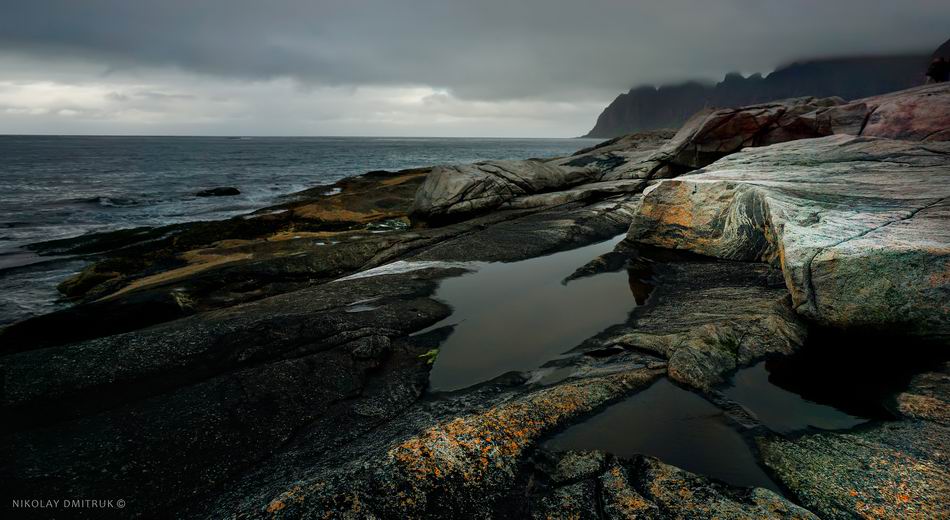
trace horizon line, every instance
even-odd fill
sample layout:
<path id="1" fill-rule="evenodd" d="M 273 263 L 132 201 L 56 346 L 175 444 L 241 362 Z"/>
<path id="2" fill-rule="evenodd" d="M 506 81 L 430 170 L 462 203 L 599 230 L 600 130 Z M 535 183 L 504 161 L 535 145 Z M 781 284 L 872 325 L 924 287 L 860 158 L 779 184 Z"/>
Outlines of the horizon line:
<path id="1" fill-rule="evenodd" d="M 206 138 L 368 138 L 383 139 L 387 138 L 404 139 L 438 139 L 442 138 L 449 139 L 602 139 L 593 137 L 579 136 L 560 137 L 548 136 L 464 136 L 452 135 L 448 136 L 396 135 L 311 135 L 307 134 L 265 135 L 239 134 L 68 134 L 46 133 L 6 133 L 0 132 L 0 137 L 158 137 L 181 138 L 197 137 Z"/>

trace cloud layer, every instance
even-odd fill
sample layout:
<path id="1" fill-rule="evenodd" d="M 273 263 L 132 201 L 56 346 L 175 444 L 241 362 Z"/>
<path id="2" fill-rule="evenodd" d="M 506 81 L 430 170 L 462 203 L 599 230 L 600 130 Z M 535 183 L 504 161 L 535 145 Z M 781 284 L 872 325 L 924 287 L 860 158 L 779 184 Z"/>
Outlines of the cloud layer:
<path id="1" fill-rule="evenodd" d="M 604 104 L 631 85 L 695 78 L 714 79 L 729 71 L 767 71 L 782 63 L 803 57 L 930 51 L 949 36 L 950 2 L 910 0 L 904 2 L 736 0 L 707 1 L 535 0 L 507 1 L 363 0 L 275 1 L 223 0 L 140 2 L 134 1 L 0 0 L 0 132 L 214 133 L 396 135 L 576 135 L 585 132 Z"/>

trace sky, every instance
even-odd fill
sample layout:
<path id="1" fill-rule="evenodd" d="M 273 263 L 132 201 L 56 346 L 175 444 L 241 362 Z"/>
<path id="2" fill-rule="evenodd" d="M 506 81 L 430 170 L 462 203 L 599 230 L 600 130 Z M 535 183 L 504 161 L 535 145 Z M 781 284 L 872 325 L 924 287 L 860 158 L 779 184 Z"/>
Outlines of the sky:
<path id="1" fill-rule="evenodd" d="M 0 133 L 184 135 L 302 135 L 570 137 L 587 133 L 606 104 L 632 86 L 696 79 L 717 81 L 730 71 L 767 72 L 786 62 L 812 57 L 930 52 L 950 36 L 950 2 L 943 0 L 655 0 L 151 0 L 0 0 Z"/>

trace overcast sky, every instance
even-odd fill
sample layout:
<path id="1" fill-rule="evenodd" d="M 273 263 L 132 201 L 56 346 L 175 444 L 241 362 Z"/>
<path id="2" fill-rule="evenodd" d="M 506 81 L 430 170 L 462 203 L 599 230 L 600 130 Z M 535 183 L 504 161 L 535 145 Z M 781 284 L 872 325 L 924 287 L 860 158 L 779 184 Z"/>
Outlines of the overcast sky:
<path id="1" fill-rule="evenodd" d="M 950 36 L 950 3 L 946 0 L 654 0 L 314 0 L 310 1 L 208 0 L 0 0 L 0 133 L 186 134 L 191 135 L 352 135 L 569 137 L 586 133 L 605 104 L 633 85 L 695 79 L 720 79 L 728 71 L 767 72 L 790 60 L 820 56 L 930 52 Z"/>

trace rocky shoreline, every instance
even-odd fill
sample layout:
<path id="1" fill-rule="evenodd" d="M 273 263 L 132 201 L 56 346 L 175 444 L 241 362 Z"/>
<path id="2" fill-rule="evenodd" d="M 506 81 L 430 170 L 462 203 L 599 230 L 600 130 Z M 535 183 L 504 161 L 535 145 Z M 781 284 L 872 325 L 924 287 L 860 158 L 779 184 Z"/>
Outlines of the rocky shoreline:
<path id="1" fill-rule="evenodd" d="M 304 192 L 291 202 L 225 221 L 138 229 L 36 245 L 38 253 L 87 255 L 94 263 L 60 288 L 77 303 L 67 309 L 13 324 L 0 331 L 5 494 L 13 496 L 122 497 L 129 506 L 120 515 L 226 518 L 706 518 L 933 518 L 947 516 L 950 370 L 945 353 L 950 327 L 950 87 L 941 83 L 861 100 L 803 98 L 697 114 L 678 131 L 627 135 L 568 157 L 369 173 Z M 625 235 L 613 251 L 572 266 L 564 282 L 626 270 L 633 301 L 628 318 L 530 368 L 447 393 L 428 390 L 430 363 L 454 325 L 439 325 L 454 309 L 433 297 L 440 282 L 479 269 L 478 263 L 523 261 Z M 724 390 L 737 370 L 777 356 L 797 356 L 818 329 L 844 331 L 844 341 L 866 341 L 869 332 L 919 349 L 870 342 L 865 356 L 928 355 L 934 359 L 882 402 L 889 415 L 846 430 L 777 432 Z M 738 433 L 779 490 L 746 488 L 682 470 L 646 454 L 626 458 L 599 451 L 554 451 L 543 446 L 552 436 L 663 379 L 703 398 L 720 410 L 723 423 Z"/>

